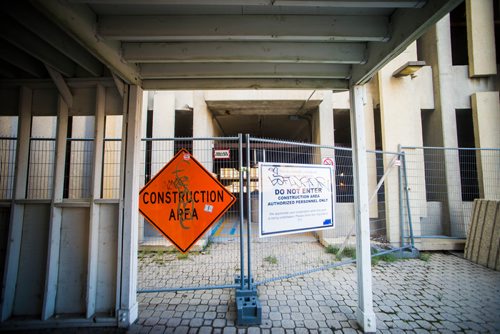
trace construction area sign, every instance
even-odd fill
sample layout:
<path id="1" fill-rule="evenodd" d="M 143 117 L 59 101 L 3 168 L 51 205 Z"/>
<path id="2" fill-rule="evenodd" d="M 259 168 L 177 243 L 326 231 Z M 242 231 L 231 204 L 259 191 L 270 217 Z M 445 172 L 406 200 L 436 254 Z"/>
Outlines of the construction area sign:
<path id="1" fill-rule="evenodd" d="M 261 163 L 259 165 L 259 233 L 260 237 L 297 233 L 334 228 L 335 183 L 333 166 L 329 165 Z"/>
<path id="2" fill-rule="evenodd" d="M 139 212 L 183 253 L 187 252 L 208 230 L 214 222 L 218 221 L 236 200 L 235 196 L 229 191 L 185 149 L 181 149 L 141 190 L 139 196 Z"/>

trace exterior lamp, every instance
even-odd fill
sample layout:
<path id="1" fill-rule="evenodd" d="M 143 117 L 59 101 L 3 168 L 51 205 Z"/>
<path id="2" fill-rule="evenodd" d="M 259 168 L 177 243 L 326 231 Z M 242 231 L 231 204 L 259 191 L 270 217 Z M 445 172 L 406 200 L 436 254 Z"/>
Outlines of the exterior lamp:
<path id="1" fill-rule="evenodd" d="M 397 78 L 406 76 L 410 75 L 412 78 L 416 76 L 415 75 L 414 73 L 418 71 L 421 68 L 426 65 L 425 61 L 409 61 L 399 68 L 394 72 L 393 72 L 392 76 Z"/>

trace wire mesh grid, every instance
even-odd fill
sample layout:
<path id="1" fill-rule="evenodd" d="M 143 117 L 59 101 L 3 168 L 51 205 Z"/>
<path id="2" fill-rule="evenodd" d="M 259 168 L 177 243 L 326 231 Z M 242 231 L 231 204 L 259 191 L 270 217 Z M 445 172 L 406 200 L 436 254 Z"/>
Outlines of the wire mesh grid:
<path id="1" fill-rule="evenodd" d="M 12 199 L 13 193 L 14 180 L 15 172 L 15 165 L 17 142 L 17 138 L 2 137 L 4 138 L 0 138 L 0 199 L 4 200 L 8 200 Z"/>
<path id="2" fill-rule="evenodd" d="M 406 186 L 408 199 L 405 203 L 405 210 L 411 209 L 406 217 L 405 226 L 408 226 L 408 219 L 411 219 L 413 225 L 417 226 L 416 231 L 417 237 L 442 237 L 465 238 L 468 226 L 470 222 L 473 204 L 473 200 L 477 198 L 499 198 L 500 192 L 500 149 L 447 148 L 425 147 L 402 147 L 405 154 L 405 169 L 407 176 L 407 182 Z"/>
<path id="3" fill-rule="evenodd" d="M 55 138 L 30 138 L 30 145 L 28 173 L 27 196 L 28 199 L 51 199 L 53 193 L 54 175 L 56 143 Z"/>
<path id="4" fill-rule="evenodd" d="M 64 197 L 70 199 L 87 199 L 91 197 L 91 182 L 93 161 L 94 145 L 93 139 L 73 138 L 67 138 L 65 179 L 64 190 Z"/>
<path id="5" fill-rule="evenodd" d="M 336 261 L 335 255 L 330 252 L 322 245 L 321 241 L 327 239 L 340 241 L 348 232 L 350 222 L 340 216 L 336 206 L 335 211 L 335 229 L 317 232 L 310 232 L 260 238 L 258 237 L 259 215 L 259 209 L 258 194 L 253 194 L 251 204 L 251 247 L 252 257 L 251 261 L 253 276 L 258 285 L 269 281 L 315 270 L 331 264 Z M 348 201 L 352 199 L 352 168 L 348 168 L 350 156 L 348 149 L 340 149 L 339 155 L 333 147 L 322 147 L 317 145 L 262 139 L 250 138 L 250 165 L 255 167 L 260 162 L 290 163 L 297 164 L 321 164 L 323 158 L 335 158 L 337 175 L 341 169 L 343 173 L 343 179 L 342 184 L 337 178 L 337 199 L 341 198 L 342 204 L 349 205 Z"/>
<path id="6" fill-rule="evenodd" d="M 102 184 L 102 198 L 107 199 L 119 199 L 120 177 L 121 151 L 121 146 L 122 144 L 121 139 L 115 139 L 108 138 L 104 140 L 104 154 L 103 161 Z"/>
<path id="7" fill-rule="evenodd" d="M 142 144 L 142 158 L 140 178 L 141 188 L 146 183 L 182 148 L 186 149 L 231 192 L 237 197 L 237 201 L 221 219 L 214 223 L 210 230 L 185 254 L 181 253 L 148 222 L 141 217 L 139 224 L 139 240 L 138 291 L 163 291 L 171 289 L 176 290 L 186 288 L 200 289 L 209 287 L 228 286 L 233 286 L 235 277 L 240 274 L 240 232 L 239 169 L 238 138 L 213 138 L 209 139 L 177 138 L 175 139 L 143 139 Z M 230 156 L 226 159 L 213 159 L 214 149 L 218 147 L 230 150 Z"/>

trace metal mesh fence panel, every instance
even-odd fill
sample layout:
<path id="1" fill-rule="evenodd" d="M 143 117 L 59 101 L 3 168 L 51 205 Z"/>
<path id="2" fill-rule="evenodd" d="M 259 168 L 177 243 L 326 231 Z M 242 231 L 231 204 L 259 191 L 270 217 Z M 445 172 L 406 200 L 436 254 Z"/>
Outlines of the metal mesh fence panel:
<path id="1" fill-rule="evenodd" d="M 141 188 L 182 148 L 186 149 L 231 192 L 236 196 L 237 201 L 221 219 L 214 223 L 209 231 L 185 254 L 181 253 L 148 222 L 141 217 L 139 224 L 139 245 L 138 292 L 189 289 L 203 289 L 217 287 L 234 287 L 235 276 L 240 275 L 240 186 L 239 143 L 238 138 L 211 138 L 205 139 L 195 138 L 177 138 L 175 139 L 143 139 L 142 144 L 142 159 L 140 181 Z M 215 148 L 230 149 L 230 157 L 226 159 L 213 159 Z"/>
<path id="2" fill-rule="evenodd" d="M 27 199 L 52 199 L 54 177 L 55 155 L 55 145 L 56 143 L 54 138 L 31 138 L 30 143 L 29 163 L 28 172 Z"/>
<path id="3" fill-rule="evenodd" d="M 490 149 L 418 147 L 402 147 L 405 154 L 406 186 L 408 199 L 405 198 L 405 226 L 408 226 L 410 218 L 415 230 L 416 237 L 432 238 L 439 237 L 465 238 L 470 221 L 474 198 L 499 198 L 500 192 L 500 149 Z"/>
<path id="4" fill-rule="evenodd" d="M 317 233 L 313 232 L 298 233 L 286 235 L 259 238 L 259 198 L 258 193 L 253 193 L 251 201 L 251 263 L 254 281 L 260 284 L 273 280 L 286 277 L 295 273 L 301 273 L 320 268 L 333 262 L 335 257 L 325 251 L 325 247 L 321 244 Z M 323 157 L 335 157 L 334 148 L 321 147 L 317 145 L 262 139 L 250 138 L 250 164 L 251 168 L 257 168 L 259 162 L 301 164 L 321 164 Z M 336 226 L 335 230 L 327 230 L 319 232 L 333 238 L 348 230 L 348 226 L 344 226 L 337 218 L 335 222 Z M 256 179 L 250 180 L 255 182 L 259 180 Z"/>
<path id="5" fill-rule="evenodd" d="M 92 172 L 93 161 L 94 143 L 93 139 L 78 139 L 68 138 L 67 141 L 65 180 L 64 197 L 70 199 L 86 199 L 91 197 L 91 190 L 90 188 Z"/>
<path id="6" fill-rule="evenodd" d="M 102 174 L 102 198 L 107 199 L 119 199 L 120 177 L 121 149 L 122 143 L 120 139 L 105 139 L 104 142 L 103 173 Z"/>
<path id="7" fill-rule="evenodd" d="M 0 138 L 0 199 L 5 200 L 12 199 L 13 191 L 15 168 L 16 151 L 17 143 L 17 138 L 5 138 Z"/>

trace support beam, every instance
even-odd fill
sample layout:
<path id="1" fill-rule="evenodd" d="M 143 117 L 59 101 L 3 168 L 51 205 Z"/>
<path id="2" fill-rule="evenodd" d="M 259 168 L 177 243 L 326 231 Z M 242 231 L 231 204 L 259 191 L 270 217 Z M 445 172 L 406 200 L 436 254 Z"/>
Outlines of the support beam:
<path id="1" fill-rule="evenodd" d="M 152 63 L 161 62 L 159 63 L 206 62 L 256 62 L 260 63 L 267 62 L 290 63 L 325 63 L 358 64 L 366 62 L 366 43 L 345 43 L 341 42 L 333 43 L 250 42 L 249 42 L 174 42 L 170 43 L 123 43 L 123 58 L 129 62 Z"/>
<path id="2" fill-rule="evenodd" d="M 138 303 L 136 298 L 137 284 L 137 263 L 138 241 L 138 208 L 139 186 L 140 154 L 142 101 L 143 90 L 136 86 L 129 86 L 124 111 L 124 133 L 125 137 L 122 141 L 122 157 L 126 157 L 122 165 L 123 169 L 121 174 L 123 175 L 120 191 L 121 196 L 120 205 L 119 245 L 118 291 L 118 303 L 117 307 L 118 323 L 119 327 L 127 327 L 138 318 Z"/>
<path id="3" fill-rule="evenodd" d="M 57 88 L 61 97 L 63 98 L 69 108 L 72 108 L 73 102 L 73 97 L 71 92 L 69 88 L 61 74 L 54 69 L 49 66 L 46 65 L 46 68 L 49 74 Z"/>
<path id="4" fill-rule="evenodd" d="M 88 268 L 87 287 L 87 294 L 86 317 L 91 318 L 96 312 L 98 276 L 99 240 L 100 212 L 100 205 L 95 201 L 101 198 L 101 186 L 103 169 L 105 118 L 105 99 L 106 95 L 105 88 L 101 85 L 97 85 L 96 90 L 95 132 L 94 137 L 94 152 L 92 170 L 91 195 L 92 199 L 90 205 L 89 238 Z"/>
<path id="5" fill-rule="evenodd" d="M 46 76 L 46 71 L 43 65 L 42 65 L 36 60 L 31 56 L 8 43 L 2 43 L 0 46 L 0 58 L 16 67 L 37 78 L 42 78 Z"/>
<path id="6" fill-rule="evenodd" d="M 347 79 L 350 75 L 350 65 L 328 64 L 293 64 L 251 63 L 181 63 L 179 64 L 145 64 L 141 65 L 141 75 L 143 79 L 161 79 L 165 78 L 170 79 L 209 78 L 311 78 L 336 79 Z"/>
<path id="7" fill-rule="evenodd" d="M 125 91 L 125 84 L 122 79 L 117 76 L 113 71 L 112 73 L 112 77 L 118 92 L 122 99 L 123 99 Z"/>
<path id="8" fill-rule="evenodd" d="M 358 289 L 358 305 L 356 311 L 356 316 L 358 323 L 363 329 L 364 332 L 376 333 L 376 318 L 373 308 L 373 299 L 371 269 L 370 233 L 368 183 L 364 112 L 363 104 L 364 86 L 355 86 L 350 89 L 351 112 L 350 112 L 353 155 L 353 167 L 354 188 L 356 231 L 356 262 Z"/>
<path id="9" fill-rule="evenodd" d="M 426 0 L 409 0 L 405 1 L 399 0 L 387 0 L 383 1 L 377 0 L 365 0 L 361 1 L 353 0 L 349 1 L 341 0 L 217 0 L 211 1 L 214 5 L 233 6 L 295 6 L 328 7 L 336 7 L 340 8 L 345 7 L 352 8 L 366 7 L 379 8 L 417 8 L 422 6 Z M 141 0 L 141 4 L 148 5 L 205 5 L 208 3 L 203 0 Z M 127 5 L 137 4 L 137 0 L 71 0 L 71 2 L 78 3 L 98 4 Z"/>
<path id="10" fill-rule="evenodd" d="M 369 43 L 368 48 L 370 53 L 366 64 L 357 66 L 353 69 L 353 73 L 351 83 L 357 85 L 363 84 L 369 81 L 380 69 L 404 50 L 414 41 L 420 37 L 431 26 L 438 22 L 441 18 L 452 10 L 462 2 L 462 0 L 433 0 L 427 2 L 425 6 L 417 11 L 410 9 L 398 9 L 391 17 L 391 30 L 393 33 L 390 40 L 386 43 Z"/>
<path id="11" fill-rule="evenodd" d="M 420 8 L 425 4 L 425 0 L 410 1 L 390 0 L 383 1 L 375 0 L 354 1 L 330 0 L 277 0 L 272 2 L 276 6 L 292 6 L 315 7 L 353 8 L 363 8 L 367 7 L 374 8 Z"/>
<path id="12" fill-rule="evenodd" d="M 162 89 L 169 90 L 189 90 L 212 89 L 301 89 L 327 89 L 343 91 L 348 90 L 348 81 L 339 79 L 158 79 L 143 80 L 143 89 L 148 90 L 158 90 Z"/>
<path id="13" fill-rule="evenodd" d="M 179 40 L 196 41 L 205 40 L 218 41 L 239 39 L 249 41 L 305 41 L 310 42 L 355 41 L 387 41 L 390 35 L 388 16 L 335 16 L 291 15 L 219 15 L 199 16 L 195 15 L 157 16 L 125 16 L 113 15 L 99 17 L 98 32 L 104 39 L 127 41 L 174 41 Z"/>
<path id="14" fill-rule="evenodd" d="M 77 42 L 65 33 L 34 8 L 23 2 L 10 2 L 6 7 L 8 14 L 33 33 L 38 36 L 53 47 L 62 53 L 91 74 L 96 77 L 101 76 L 103 69 L 102 64 Z"/>
<path id="15" fill-rule="evenodd" d="M 54 186 L 53 199 L 51 205 L 51 209 L 49 233 L 49 238 L 47 254 L 47 264 L 43 306 L 41 320 L 46 320 L 50 318 L 54 315 L 56 302 L 59 270 L 62 215 L 63 208 L 57 205 L 63 201 L 64 177 L 66 157 L 66 142 L 68 123 L 68 107 L 61 96 L 58 97 L 58 105 L 56 143 L 56 151 L 54 177 Z"/>
<path id="16" fill-rule="evenodd" d="M 53 21 L 61 26 L 72 35 L 76 37 L 79 42 L 97 58 L 123 79 L 130 83 L 136 84 L 140 84 L 140 78 L 137 69 L 135 65 L 125 63 L 121 58 L 121 54 L 120 43 L 99 39 L 96 35 L 97 17 L 88 7 L 81 5 L 74 5 L 64 2 L 56 0 L 40 0 L 33 2 L 37 7 L 47 14 Z"/>
<path id="17" fill-rule="evenodd" d="M 2 285 L 0 311 L 0 321 L 5 321 L 12 315 L 15 299 L 15 294 L 17 283 L 22 239 L 22 235 L 24 216 L 24 204 L 19 204 L 14 201 L 17 199 L 25 199 L 28 179 L 28 168 L 31 125 L 32 90 L 26 87 L 22 87 L 20 92 L 19 103 L 19 119 L 17 137 L 16 157 L 14 187 L 9 226 L 9 230 L 5 264 L 5 270 Z"/>
<path id="18" fill-rule="evenodd" d="M 60 52 L 39 38 L 34 34 L 19 24 L 14 20 L 8 17 L 3 17 L 0 21 L 0 37 L 2 37 L 12 44 L 25 51 L 45 64 L 49 65 L 67 77 L 72 77 L 75 72 L 75 64 Z"/>

